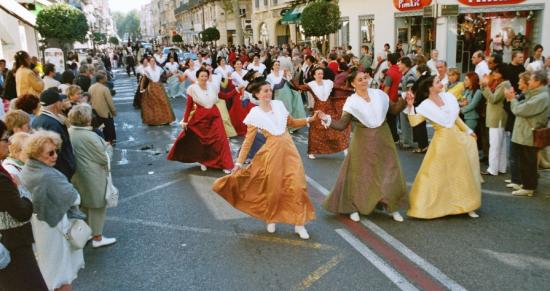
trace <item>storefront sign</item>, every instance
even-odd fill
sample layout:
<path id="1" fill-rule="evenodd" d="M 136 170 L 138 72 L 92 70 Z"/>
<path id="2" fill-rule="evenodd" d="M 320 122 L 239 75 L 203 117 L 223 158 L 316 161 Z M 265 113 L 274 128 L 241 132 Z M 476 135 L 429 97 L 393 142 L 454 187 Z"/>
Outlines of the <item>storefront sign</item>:
<path id="1" fill-rule="evenodd" d="M 50 63 L 55 65 L 55 70 L 58 72 L 64 72 L 65 68 L 64 63 L 64 57 L 63 52 L 61 49 L 57 48 L 46 48 L 44 52 L 44 58 L 46 63 Z"/>
<path id="2" fill-rule="evenodd" d="M 441 16 L 457 16 L 459 13 L 459 6 L 457 5 L 440 5 L 441 9 Z"/>
<path id="3" fill-rule="evenodd" d="M 525 0 L 457 0 L 461 3 L 465 5 L 472 6 L 481 6 L 500 5 L 505 5 L 516 4 L 521 3 L 527 1 Z"/>
<path id="4" fill-rule="evenodd" d="M 393 1 L 395 8 L 401 11 L 421 10 L 422 8 L 431 4 L 432 0 L 393 0 Z"/>

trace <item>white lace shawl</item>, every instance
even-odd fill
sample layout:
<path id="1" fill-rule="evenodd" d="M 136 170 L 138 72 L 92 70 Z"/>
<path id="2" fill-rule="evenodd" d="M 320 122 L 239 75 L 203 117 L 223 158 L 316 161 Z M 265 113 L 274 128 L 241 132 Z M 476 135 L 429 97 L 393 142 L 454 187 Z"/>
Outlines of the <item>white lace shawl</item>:
<path id="1" fill-rule="evenodd" d="M 208 86 L 207 90 L 204 90 L 196 83 L 188 87 L 187 94 L 191 96 L 194 102 L 206 108 L 212 108 L 216 104 L 218 100 L 218 96 L 216 92 L 212 86 Z"/>
<path id="2" fill-rule="evenodd" d="M 249 83 L 242 78 L 247 74 L 248 71 L 243 69 L 242 72 L 241 70 L 242 75 L 240 74 L 236 71 L 233 72 L 231 76 L 232 81 L 235 87 L 240 87 L 241 85 L 245 86 L 249 85 L 247 84 Z"/>
<path id="3" fill-rule="evenodd" d="M 368 93 L 370 98 L 370 102 L 368 102 L 363 98 L 356 94 L 354 94 L 347 98 L 343 108 L 343 111 L 351 114 L 361 122 L 365 127 L 372 128 L 376 128 L 382 125 L 385 121 L 389 105 L 389 98 L 386 93 L 378 89 L 368 89 Z"/>
<path id="4" fill-rule="evenodd" d="M 312 81 L 308 83 L 308 85 L 318 99 L 324 102 L 324 101 L 328 100 L 333 88 L 333 81 L 329 80 L 322 80 L 322 86 L 318 85 L 316 81 Z"/>
<path id="5" fill-rule="evenodd" d="M 272 112 L 267 112 L 263 111 L 259 106 L 252 108 L 251 110 L 244 120 L 243 123 L 247 125 L 251 125 L 263 130 L 267 131 L 272 135 L 276 136 L 281 135 L 285 133 L 287 129 L 287 119 L 289 114 L 284 105 L 281 101 L 277 100 L 272 100 L 271 102 Z"/>
<path id="6" fill-rule="evenodd" d="M 156 65 L 154 71 L 151 66 L 148 66 L 144 69 L 145 73 L 150 80 L 154 82 L 159 82 L 161 76 L 163 72 L 163 69 Z"/>
<path id="7" fill-rule="evenodd" d="M 459 115 L 460 108 L 456 99 L 453 94 L 447 93 L 440 93 L 440 96 L 445 104 L 441 107 L 437 106 L 434 102 L 429 99 L 424 100 L 416 109 L 416 112 L 422 115 L 431 121 L 436 123 L 444 127 L 449 128 L 453 127 Z"/>
<path id="8" fill-rule="evenodd" d="M 283 75 L 281 71 L 279 71 L 279 75 L 277 78 L 273 72 L 267 75 L 269 76 L 266 77 L 266 81 L 270 83 L 272 88 L 273 89 L 275 85 L 276 85 L 280 84 L 283 78 Z"/>

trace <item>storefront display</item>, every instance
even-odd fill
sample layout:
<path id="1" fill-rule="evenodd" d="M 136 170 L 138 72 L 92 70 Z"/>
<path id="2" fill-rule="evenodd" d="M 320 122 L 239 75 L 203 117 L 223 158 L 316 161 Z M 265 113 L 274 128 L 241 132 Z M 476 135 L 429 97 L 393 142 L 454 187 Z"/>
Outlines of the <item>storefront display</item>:
<path id="1" fill-rule="evenodd" d="M 457 63 L 462 64 L 463 72 L 470 70 L 472 66 L 471 61 L 471 55 L 477 51 L 484 51 L 486 55 L 496 54 L 501 56 L 504 62 L 510 62 L 513 51 L 520 51 L 528 54 L 529 48 L 539 42 L 534 39 L 533 30 L 533 25 L 538 12 L 534 11 L 508 11 L 506 12 L 477 13 L 461 14 L 458 18 L 458 25 L 457 29 L 458 35 L 458 46 Z"/>
<path id="2" fill-rule="evenodd" d="M 426 53 L 435 48 L 435 18 L 428 18 L 421 16 L 404 16 L 402 17 L 396 17 L 396 37 L 397 43 L 401 44 L 404 54 L 407 55 L 421 47 Z"/>

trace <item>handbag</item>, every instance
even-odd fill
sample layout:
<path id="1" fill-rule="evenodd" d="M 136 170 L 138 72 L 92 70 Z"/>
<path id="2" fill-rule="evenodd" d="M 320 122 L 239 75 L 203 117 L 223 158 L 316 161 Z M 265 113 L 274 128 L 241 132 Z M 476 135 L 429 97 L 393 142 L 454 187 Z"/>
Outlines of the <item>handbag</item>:
<path id="1" fill-rule="evenodd" d="M 538 129 L 533 129 L 533 140 L 534 146 L 540 149 L 550 146 L 550 128 L 540 128 Z"/>
<path id="2" fill-rule="evenodd" d="M 71 219 L 71 225 L 68 231 L 65 233 L 58 228 L 58 230 L 62 233 L 64 237 L 70 244 L 74 249 L 83 249 L 86 244 L 91 236 L 92 232 L 91 228 L 88 226 L 86 222 L 80 219 Z"/>
<path id="3" fill-rule="evenodd" d="M 11 258 L 9 250 L 1 243 L 0 244 L 0 270 L 3 269 L 4 269 L 10 264 L 11 260 Z"/>
<path id="4" fill-rule="evenodd" d="M 119 191 L 114 185 L 112 180 L 111 171 L 111 163 L 110 159 L 109 154 L 106 153 L 107 158 L 108 162 L 108 170 L 107 181 L 105 197 L 106 205 L 107 208 L 112 208 L 117 206 L 118 205 L 119 195 Z"/>

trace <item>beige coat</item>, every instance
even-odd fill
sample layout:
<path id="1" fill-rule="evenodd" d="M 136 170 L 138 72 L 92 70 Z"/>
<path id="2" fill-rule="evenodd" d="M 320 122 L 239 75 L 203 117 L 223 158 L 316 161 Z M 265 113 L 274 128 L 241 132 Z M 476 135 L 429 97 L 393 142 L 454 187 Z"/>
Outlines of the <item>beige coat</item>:
<path id="1" fill-rule="evenodd" d="M 38 97 L 44 89 L 44 83 L 33 71 L 28 68 L 24 67 L 20 67 L 17 71 L 15 75 L 17 96 L 22 96 L 28 94 L 34 95 Z"/>
<path id="2" fill-rule="evenodd" d="M 482 94 L 486 98 L 487 102 L 486 109 L 486 127 L 491 128 L 504 128 L 506 124 L 507 118 L 507 114 L 504 108 L 505 97 L 504 94 L 505 89 L 512 87 L 509 81 L 504 81 L 496 87 L 495 92 L 493 92 L 488 88 L 483 89 Z"/>
<path id="3" fill-rule="evenodd" d="M 109 89 L 106 85 L 99 83 L 94 83 L 88 90 L 91 96 L 91 102 L 92 108 L 96 111 L 99 116 L 103 118 L 108 118 L 116 116 L 116 109 Z"/>

